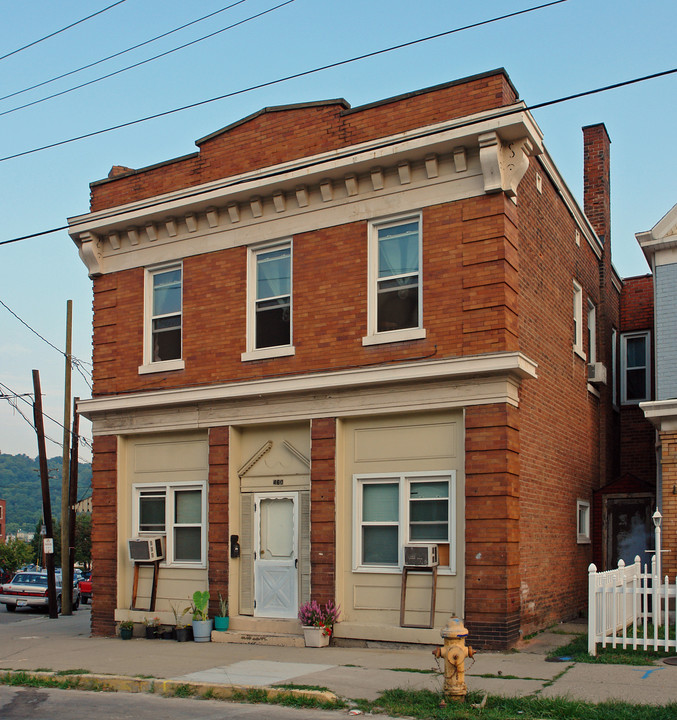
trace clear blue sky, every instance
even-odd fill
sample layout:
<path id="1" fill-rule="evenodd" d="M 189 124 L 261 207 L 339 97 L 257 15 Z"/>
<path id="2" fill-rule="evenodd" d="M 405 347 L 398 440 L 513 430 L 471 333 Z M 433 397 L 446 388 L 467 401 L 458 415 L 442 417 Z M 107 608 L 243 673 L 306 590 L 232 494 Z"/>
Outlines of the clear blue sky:
<path id="1" fill-rule="evenodd" d="M 529 105 L 676 67 L 675 38 L 677 3 L 667 0 L 569 0 L 556 6 L 247 93 L 145 123 L 0 163 L 0 241 L 64 225 L 67 217 L 88 211 L 89 182 L 106 177 L 113 164 L 139 168 L 194 151 L 194 141 L 265 106 L 343 97 L 354 106 L 504 66 L 524 101 Z M 456 2 L 448 0 L 295 0 L 290 4 L 188 48 L 59 97 L 0 116 L 0 158 L 394 45 L 537 5 L 523 0 Z M 549 150 L 575 197 L 582 198 L 582 126 L 604 121 L 612 141 L 613 264 L 622 277 L 649 272 L 633 233 L 649 229 L 677 202 L 675 123 L 677 74 L 534 112 Z M 226 0 L 127 0 L 106 12 L 34 46 L 0 60 L 0 97 L 18 91 L 119 51 L 233 3 Z M 68 234 L 63 232 L 0 247 L 0 299 L 54 345 L 64 345 L 66 300 L 74 300 L 74 355 L 91 361 L 91 284 Z M 46 412 L 58 419 L 63 413 L 63 358 L 0 307 L 0 382 L 19 393 L 32 392 L 31 369 L 40 369 Z M 157 42 L 48 85 L 0 101 L 0 113 L 128 66 L 273 7 L 281 0 L 247 0 L 231 9 Z M 0 13 L 0 57 L 111 4 L 116 0 L 33 0 L 29 3 L 4 3 Z M 0 452 L 37 455 L 35 433 L 7 402 L 0 399 Z M 74 394 L 89 397 L 88 385 L 76 374 Z M 61 428 L 48 422 L 47 434 L 59 441 Z M 59 454 L 59 447 L 48 442 L 48 455 Z M 24 413 L 31 407 L 18 401 Z"/>

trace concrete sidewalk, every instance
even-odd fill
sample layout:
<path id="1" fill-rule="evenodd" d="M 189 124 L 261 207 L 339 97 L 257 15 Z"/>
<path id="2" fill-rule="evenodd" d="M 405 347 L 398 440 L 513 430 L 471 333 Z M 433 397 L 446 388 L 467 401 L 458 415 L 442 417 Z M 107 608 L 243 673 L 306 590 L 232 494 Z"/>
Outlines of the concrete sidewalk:
<path id="1" fill-rule="evenodd" d="M 196 682 L 222 691 L 230 687 L 272 687 L 280 684 L 324 687 L 343 699 L 376 699 L 382 691 L 392 688 L 442 690 L 443 680 L 429 647 L 396 649 L 328 647 L 320 649 L 220 643 L 179 643 L 167 640 L 93 638 L 89 636 L 89 608 L 84 607 L 69 617 L 53 620 L 43 615 L 27 614 L 23 620 L 0 625 L 0 669 L 20 671 L 59 671 L 80 669 L 96 675 L 121 676 L 111 687 L 144 690 L 137 678 L 151 678 L 181 683 Z M 614 700 L 659 705 L 677 701 L 677 667 L 657 662 L 654 666 L 596 665 L 546 661 L 546 653 L 552 648 L 563 645 L 577 632 L 585 632 L 585 626 L 561 626 L 556 633 L 543 633 L 511 653 L 480 652 L 466 663 L 466 680 L 469 690 L 507 696 L 565 697 L 595 702 Z"/>

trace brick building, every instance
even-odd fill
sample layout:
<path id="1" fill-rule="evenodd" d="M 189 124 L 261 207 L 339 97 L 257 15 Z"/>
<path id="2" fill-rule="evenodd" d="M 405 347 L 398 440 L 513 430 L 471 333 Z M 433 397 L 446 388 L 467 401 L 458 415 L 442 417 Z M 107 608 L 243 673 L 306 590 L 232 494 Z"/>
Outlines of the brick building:
<path id="1" fill-rule="evenodd" d="M 91 213 L 70 219 L 70 232 L 94 282 L 94 392 L 79 408 L 93 423 L 93 555 L 98 574 L 113 580 L 98 591 L 93 608 L 93 633 L 113 633 L 116 621 L 146 615 L 130 609 L 133 571 L 125 548 L 128 537 L 165 535 L 167 556 L 158 573 L 158 615 L 171 622 L 171 603 L 182 606 L 196 588 L 229 595 L 232 630 L 299 632 L 296 613 L 301 601 L 334 599 L 343 609 L 337 639 L 438 643 L 440 627 L 452 613 L 464 617 L 475 646 L 508 647 L 520 636 L 585 609 L 593 492 L 617 477 L 618 416 L 612 405 L 612 337 L 619 327 L 620 282 L 610 263 L 609 140 L 603 125 L 584 128 L 585 212 L 578 207 L 543 144 L 541 133 L 503 69 L 354 108 L 341 99 L 265 109 L 197 141 L 199 152 L 139 170 L 115 166 L 108 178 L 91 184 Z M 439 563 L 434 629 L 399 628 L 404 545 L 437 544 Z M 409 576 L 405 624 L 425 625 L 430 611 L 430 574 Z M 148 575 L 142 574 L 139 593 L 149 595 Z"/>

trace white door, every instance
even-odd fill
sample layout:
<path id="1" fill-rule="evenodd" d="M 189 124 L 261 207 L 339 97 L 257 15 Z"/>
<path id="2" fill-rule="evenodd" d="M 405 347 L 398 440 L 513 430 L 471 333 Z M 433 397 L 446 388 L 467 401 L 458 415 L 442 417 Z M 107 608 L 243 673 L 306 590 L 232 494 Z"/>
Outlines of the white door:
<path id="1" fill-rule="evenodd" d="M 267 493 L 255 495 L 255 539 L 254 578 L 255 616 L 279 618 L 296 618 L 298 610 L 298 493 Z"/>

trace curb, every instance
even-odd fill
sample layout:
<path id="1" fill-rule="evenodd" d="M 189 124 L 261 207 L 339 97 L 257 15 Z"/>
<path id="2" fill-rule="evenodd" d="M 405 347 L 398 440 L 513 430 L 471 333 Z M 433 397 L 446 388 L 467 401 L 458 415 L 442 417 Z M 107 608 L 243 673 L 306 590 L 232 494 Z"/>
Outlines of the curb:
<path id="1" fill-rule="evenodd" d="M 160 694 L 164 696 L 197 697 L 226 700 L 233 699 L 246 699 L 246 695 L 252 692 L 262 693 L 269 699 L 288 697 L 301 697 L 321 703 L 337 704 L 341 702 L 340 698 L 330 691 L 238 685 L 217 685 L 209 683 L 150 678 L 140 678 L 118 675 L 85 674 L 48 671 L 25 671 L 5 670 L 0 672 L 0 682 L 5 684 L 22 685 L 35 685 L 35 681 L 42 682 L 49 687 L 58 687 L 63 685 L 65 689 L 90 690 L 116 692 Z"/>

